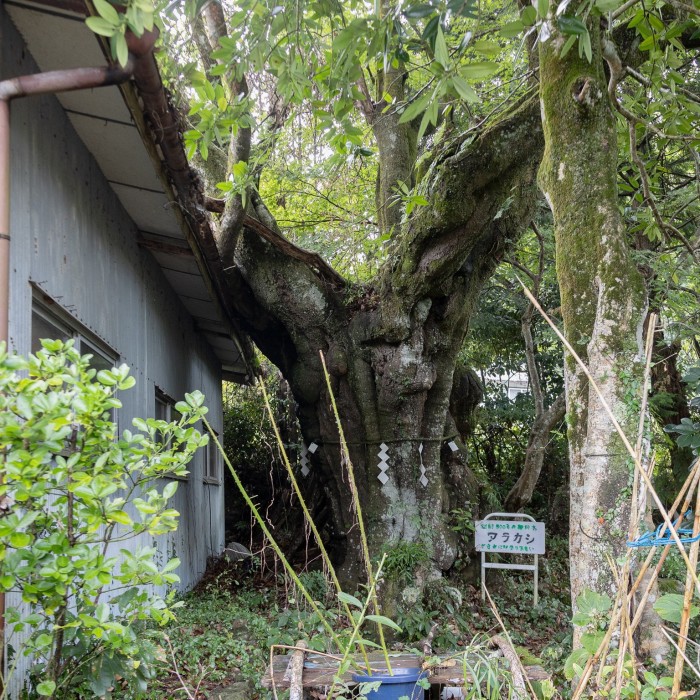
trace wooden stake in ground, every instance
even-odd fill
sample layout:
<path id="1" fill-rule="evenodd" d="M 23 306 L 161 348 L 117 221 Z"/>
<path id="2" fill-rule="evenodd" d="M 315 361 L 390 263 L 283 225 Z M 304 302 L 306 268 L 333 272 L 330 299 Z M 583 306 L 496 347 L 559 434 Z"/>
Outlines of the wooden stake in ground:
<path id="1" fill-rule="evenodd" d="M 685 650 L 690 619 L 691 606 L 694 590 L 693 579 L 689 570 L 686 575 L 683 610 L 681 618 L 678 642 L 678 648 L 675 665 L 672 692 L 672 697 L 677 698 L 679 693 L 684 663 L 684 657 L 683 653 Z M 697 536 L 700 532 L 700 488 L 698 488 L 696 501 L 694 522 L 693 529 L 693 537 Z M 697 566 L 700 541 L 694 541 L 690 547 L 690 562 L 694 570 Z"/>
<path id="2" fill-rule="evenodd" d="M 292 654 L 289 664 L 285 673 L 285 680 L 287 680 L 287 674 L 289 674 L 290 691 L 289 700 L 303 700 L 303 673 L 305 654 L 306 642 L 301 640 L 296 643 L 297 648 Z"/>

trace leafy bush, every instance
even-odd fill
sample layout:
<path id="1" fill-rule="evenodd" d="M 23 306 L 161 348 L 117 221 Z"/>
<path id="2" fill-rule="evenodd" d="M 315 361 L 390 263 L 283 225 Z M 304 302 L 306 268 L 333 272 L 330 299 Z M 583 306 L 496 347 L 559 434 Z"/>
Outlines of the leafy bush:
<path id="1" fill-rule="evenodd" d="M 680 424 L 670 424 L 665 427 L 666 432 L 677 435 L 676 441 L 679 447 L 690 447 L 696 456 L 700 449 L 700 422 L 692 420 L 691 418 L 682 418 Z M 700 408 L 700 367 L 693 367 L 683 376 L 683 380 L 687 386 L 689 394 L 693 397 L 689 402 L 690 409 L 696 409 Z"/>
<path id="2" fill-rule="evenodd" d="M 414 580 L 417 570 L 428 562 L 428 553 L 425 544 L 421 542 L 413 542 L 401 541 L 386 545 L 383 550 L 386 554 L 386 561 L 384 565 L 384 570 L 386 577 L 405 585 L 409 584 Z"/>
<path id="3" fill-rule="evenodd" d="M 135 385 L 127 366 L 97 372 L 90 368 L 90 355 L 81 357 L 71 341 L 43 341 L 43 349 L 27 359 L 6 352 L 4 344 L 0 344 L 0 468 L 5 479 L 0 485 L 3 514 L 0 518 L 0 591 L 21 593 L 23 605 L 6 609 L 7 643 L 17 646 L 13 667 L 20 653 L 33 657 L 33 693 L 51 698 L 108 697 L 116 677 L 123 677 L 144 689 L 151 675 L 155 645 L 142 630 L 145 624 L 162 625 L 173 618 L 168 602 L 149 588 L 176 583 L 178 559 L 171 559 L 161 569 L 155 564 L 156 548 L 151 546 L 115 549 L 143 534 L 152 537 L 176 530 L 179 513 L 167 505 L 177 488 L 176 480 L 157 485 L 162 476 L 184 476 L 194 452 L 209 440 L 192 426 L 205 414 L 203 395 L 197 391 L 175 406 L 182 415 L 179 423 L 134 419 L 137 434 L 125 429 L 119 437 L 112 413 L 122 406 L 115 393 Z"/>

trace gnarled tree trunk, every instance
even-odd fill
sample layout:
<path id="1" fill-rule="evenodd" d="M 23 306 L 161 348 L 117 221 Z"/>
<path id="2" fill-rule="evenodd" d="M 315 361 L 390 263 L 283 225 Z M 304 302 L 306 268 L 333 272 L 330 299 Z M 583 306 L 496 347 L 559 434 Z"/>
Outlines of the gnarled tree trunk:
<path id="1" fill-rule="evenodd" d="M 449 410 L 454 368 L 480 289 L 497 264 L 507 242 L 517 237 L 530 219 L 536 199 L 535 175 L 541 148 L 538 105 L 533 99 L 491 127 L 465 148 L 453 147 L 439 156 L 427 177 L 431 203 L 407 223 L 375 285 L 356 290 L 300 259 L 291 258 L 275 235 L 262 238 L 251 221 L 239 231 L 222 232 L 222 236 L 236 236 L 233 260 L 225 260 L 244 328 L 258 345 L 282 370 L 294 393 L 304 439 L 320 446 L 312 458 L 312 478 L 320 479 L 333 510 L 333 548 L 345 579 L 355 582 L 361 578 L 360 550 L 345 469 L 340 454 L 337 433 L 318 353 L 325 353 L 356 474 L 372 550 L 399 542 L 422 541 L 429 555 L 425 574 L 448 570 L 456 557 L 455 533 L 448 527 L 448 513 L 475 495 L 462 452 L 453 452 L 447 443 L 457 437 Z M 275 225 L 260 199 L 252 196 L 253 216 L 277 235 Z M 381 442 L 387 444 L 387 483 L 378 480 Z M 428 484 L 420 481 L 422 462 Z M 529 157 L 521 157 L 527 143 Z"/>

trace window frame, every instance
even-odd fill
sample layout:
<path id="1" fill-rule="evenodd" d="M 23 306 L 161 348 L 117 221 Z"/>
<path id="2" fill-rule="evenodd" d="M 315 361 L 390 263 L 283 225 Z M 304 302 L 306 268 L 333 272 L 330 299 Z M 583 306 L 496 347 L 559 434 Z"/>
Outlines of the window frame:
<path id="1" fill-rule="evenodd" d="M 58 304 L 52 300 L 48 304 L 35 294 L 32 300 L 31 316 L 31 344 L 30 351 L 35 354 L 40 348 L 36 348 L 34 344 L 34 316 L 37 316 L 61 332 L 66 339 L 73 339 L 77 350 L 81 355 L 90 354 L 97 357 L 105 363 L 104 367 L 93 367 L 99 371 L 109 365 L 110 369 L 117 366 L 121 357 L 119 353 L 89 330 L 81 323 Z M 45 301 L 49 299 L 46 295 L 42 295 Z M 37 341 L 43 339 L 38 337 Z"/>
<path id="2" fill-rule="evenodd" d="M 164 420 L 169 423 L 180 419 L 181 415 L 175 408 L 176 401 L 156 384 L 154 394 L 154 409 L 153 413 L 155 420 Z M 184 476 L 180 476 L 171 472 L 168 472 L 162 476 L 165 478 L 185 482 L 189 482 L 190 476 L 192 476 L 192 469 L 188 469 L 188 474 Z M 164 416 L 158 416 L 158 405 L 165 407 Z M 194 456 L 189 464 L 196 465 L 196 456 Z"/>
<path id="3" fill-rule="evenodd" d="M 30 322 L 30 353 L 35 354 L 43 346 L 35 347 L 35 317 L 39 318 L 46 324 L 51 326 L 61 333 L 61 339 L 65 341 L 71 339 L 75 341 L 75 347 L 81 356 L 88 354 L 98 357 L 102 362 L 102 366 L 94 366 L 90 362 L 90 368 L 97 370 L 118 366 L 121 355 L 94 334 L 89 332 L 84 326 L 57 303 L 44 294 L 38 295 L 35 290 L 32 299 Z M 119 435 L 119 411 L 115 408 L 109 408 L 109 419 L 114 425 L 115 437 Z M 37 335 L 37 342 L 43 339 L 56 340 L 57 338 L 43 338 Z M 61 454 L 66 457 L 70 454 L 66 448 Z"/>
<path id="4" fill-rule="evenodd" d="M 203 478 L 203 482 L 206 484 L 220 486 L 222 482 L 223 470 L 223 461 L 221 453 L 218 448 L 216 443 L 210 434 L 210 439 L 205 448 Z M 219 436 L 217 431 L 213 430 L 215 436 L 218 440 Z"/>

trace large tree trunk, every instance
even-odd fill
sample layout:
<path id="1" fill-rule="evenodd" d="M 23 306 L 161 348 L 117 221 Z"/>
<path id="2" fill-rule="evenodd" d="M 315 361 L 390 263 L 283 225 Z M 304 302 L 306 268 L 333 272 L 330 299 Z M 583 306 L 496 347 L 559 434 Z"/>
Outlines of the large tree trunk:
<path id="1" fill-rule="evenodd" d="M 422 541 L 429 556 L 423 575 L 449 569 L 456 556 L 456 535 L 448 526 L 449 510 L 464 505 L 474 494 L 474 483 L 467 471 L 463 453 L 453 452 L 447 443 L 457 437 L 449 407 L 455 362 L 481 287 L 494 270 L 508 241 L 516 238 L 530 219 L 536 200 L 535 175 L 541 149 L 538 105 L 532 99 L 464 148 L 454 146 L 437 157 L 427 182 L 431 203 L 408 222 L 375 287 L 353 289 L 285 252 L 274 223 L 259 198 L 253 196 L 254 215 L 274 233 L 263 239 L 252 225 L 245 225 L 236 238 L 233 266 L 225 259 L 244 327 L 259 347 L 281 368 L 294 393 L 304 439 L 320 446 L 312 457 L 312 478 L 320 480 L 332 505 L 333 549 L 345 581 L 357 582 L 362 576 L 358 529 L 351 509 L 347 473 L 340 454 L 337 433 L 318 353 L 325 353 L 355 470 L 371 546 L 374 552 L 398 542 Z M 379 481 L 380 444 L 387 444 L 387 482 Z M 428 483 L 421 482 L 421 462 Z M 521 156 L 526 142 L 528 157 Z"/>
<path id="2" fill-rule="evenodd" d="M 630 407 L 638 395 L 642 369 L 642 332 L 648 293 L 630 254 L 617 200 L 617 146 L 615 116 L 608 95 L 597 19 L 589 21 L 593 50 L 593 62 L 580 58 L 575 47 L 563 60 L 558 52 L 565 39 L 554 26 L 549 40 L 540 44 L 541 96 L 545 137 L 545 153 L 540 172 L 541 184 L 554 214 L 558 276 L 566 337 L 585 362 L 619 422 L 634 444 L 638 418 Z M 632 467 L 630 459 L 604 407 L 581 370 L 569 354 L 565 363 L 571 490 L 570 549 L 572 600 L 586 588 L 614 596 L 615 583 L 605 556 L 610 555 L 613 561 L 624 553 L 629 514 Z"/>

